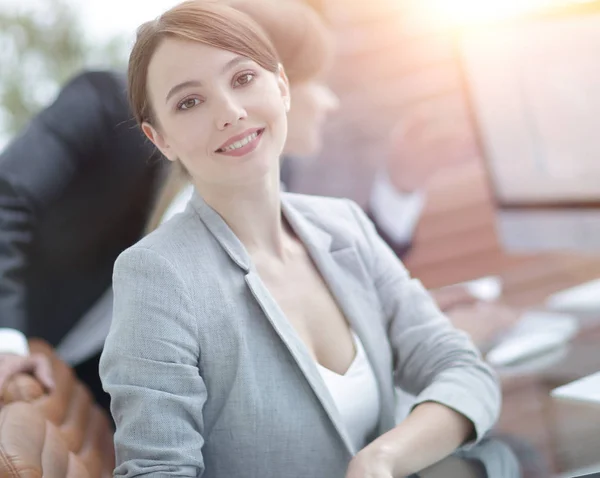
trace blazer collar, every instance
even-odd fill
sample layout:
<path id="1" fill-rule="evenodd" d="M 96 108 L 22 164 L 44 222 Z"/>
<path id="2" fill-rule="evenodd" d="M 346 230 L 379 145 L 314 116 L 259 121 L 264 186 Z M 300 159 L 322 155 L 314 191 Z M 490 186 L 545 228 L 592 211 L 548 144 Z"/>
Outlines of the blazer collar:
<path id="1" fill-rule="evenodd" d="M 378 434 L 383 434 L 395 426 L 395 398 L 393 394 L 393 383 L 382 355 L 382 344 L 386 344 L 388 340 L 380 328 L 373 326 L 371 322 L 373 302 L 374 298 L 368 296 L 368 283 L 371 279 L 364 275 L 364 267 L 359 257 L 359 253 L 351 238 L 348 230 L 342 230 L 333 235 L 322 228 L 319 223 L 323 218 L 312 220 L 311 214 L 301 214 L 285 196 L 282 205 L 285 217 L 304 244 L 350 326 L 362 341 L 366 353 L 377 379 L 380 395 L 381 409 Z M 335 223 L 333 218 L 327 219 Z M 314 363 L 310 355 L 309 360 Z M 306 374 L 309 381 L 311 377 Z"/>
<path id="2" fill-rule="evenodd" d="M 382 409 L 379 431 L 387 431 L 390 427 L 389 409 L 393 411 L 393 404 L 387 391 L 392 385 L 385 372 L 385 368 L 379 361 L 378 348 L 382 338 L 374 336 L 375 332 L 362 315 L 370 312 L 357 306 L 357 297 L 361 297 L 363 292 L 357 283 L 347 278 L 349 271 L 356 271 L 361 268 L 356 251 L 351 241 L 341 234 L 333 236 L 315 221 L 311 220 L 310 214 L 303 214 L 294 207 L 287 194 L 282 194 L 282 212 L 288 222 L 305 246 L 350 324 L 361 340 L 378 380 Z M 340 415 L 313 359 L 305 346 L 260 278 L 245 247 L 218 213 L 207 204 L 198 193 L 194 193 L 191 203 L 208 229 L 235 263 L 245 272 L 247 284 L 265 315 L 297 363 L 332 422 L 350 454 L 357 453 L 348 436 Z"/>
<path id="3" fill-rule="evenodd" d="M 224 220 L 211 206 L 207 204 L 198 192 L 194 191 L 190 202 L 205 225 L 235 263 L 246 272 L 250 270 L 252 261 L 245 247 Z M 310 251 L 333 252 L 353 246 L 349 241 L 336 238 L 335 242 L 330 234 L 295 209 L 289 200 L 287 193 L 282 193 L 281 203 L 282 213 L 294 231 Z"/>
<path id="4" fill-rule="evenodd" d="M 194 190 L 190 203 L 197 213 L 202 221 L 210 232 L 219 243 L 234 262 L 247 273 L 251 267 L 251 259 L 245 247 L 224 220 L 212 207 L 207 204 L 198 192 Z"/>

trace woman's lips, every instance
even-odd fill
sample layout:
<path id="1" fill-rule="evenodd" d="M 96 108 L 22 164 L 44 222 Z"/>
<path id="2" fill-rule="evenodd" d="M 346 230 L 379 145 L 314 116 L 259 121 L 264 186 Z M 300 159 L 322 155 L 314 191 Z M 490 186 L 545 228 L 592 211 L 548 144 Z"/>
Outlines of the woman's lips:
<path id="1" fill-rule="evenodd" d="M 264 128 L 258 128 L 260 129 L 249 130 L 236 138 L 234 138 L 226 143 L 227 146 L 223 146 L 216 151 L 219 154 L 235 157 L 243 156 L 255 150 L 260 142 Z"/>
<path id="2" fill-rule="evenodd" d="M 242 132 L 232 136 L 219 147 L 216 151 L 220 152 L 229 148 L 236 143 L 241 141 L 256 132 L 263 128 L 256 127 L 254 128 L 249 128 Z"/>

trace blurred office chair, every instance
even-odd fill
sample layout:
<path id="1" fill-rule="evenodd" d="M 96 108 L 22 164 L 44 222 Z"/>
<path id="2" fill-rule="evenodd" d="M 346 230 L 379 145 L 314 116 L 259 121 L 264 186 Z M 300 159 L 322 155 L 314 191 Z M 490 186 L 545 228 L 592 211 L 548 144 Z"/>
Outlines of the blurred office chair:
<path id="1" fill-rule="evenodd" d="M 49 345 L 39 340 L 31 340 L 30 345 L 31 352 L 43 353 L 49 357 L 53 368 L 56 388 L 47 395 L 37 381 L 28 374 L 18 375 L 8 382 L 2 394 L 4 406 L 0 412 L 0 478 L 112 478 L 115 463 L 112 425 L 105 412 L 94 403 L 90 392 L 75 376 L 70 367 L 60 360 Z"/>

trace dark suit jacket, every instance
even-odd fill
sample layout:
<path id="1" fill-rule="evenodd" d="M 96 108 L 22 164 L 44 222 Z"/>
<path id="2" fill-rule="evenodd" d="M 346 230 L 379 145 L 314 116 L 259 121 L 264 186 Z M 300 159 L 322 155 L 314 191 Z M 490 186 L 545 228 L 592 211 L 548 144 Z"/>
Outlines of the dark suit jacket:
<path id="1" fill-rule="evenodd" d="M 55 345 L 110 285 L 114 261 L 121 252 L 140 239 L 160 175 L 160 162 L 151 144 L 145 139 L 130 115 L 125 95 L 126 85 L 124 76 L 108 72 L 87 72 L 75 78 L 63 89 L 54 103 L 34 118 L 27 128 L 0 154 L 0 326 L 16 328 L 29 335 L 40 336 Z"/>

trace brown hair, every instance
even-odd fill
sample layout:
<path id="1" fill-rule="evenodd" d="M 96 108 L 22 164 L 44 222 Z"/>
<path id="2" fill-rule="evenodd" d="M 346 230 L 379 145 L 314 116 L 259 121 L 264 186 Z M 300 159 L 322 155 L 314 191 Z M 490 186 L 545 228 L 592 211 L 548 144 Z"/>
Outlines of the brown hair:
<path id="1" fill-rule="evenodd" d="M 332 56 L 332 43 L 329 31 L 321 18 L 312 8 L 296 0 L 221 0 L 226 4 L 247 15 L 261 27 L 275 48 L 291 85 L 315 78 L 327 68 Z M 151 232 L 159 226 L 162 217 L 172 201 L 189 179 L 180 164 L 174 163 L 169 165 L 170 170 L 148 222 L 146 232 Z"/>
<path id="2" fill-rule="evenodd" d="M 312 79 L 323 73 L 330 64 L 333 54 L 331 33 L 317 12 L 300 0 L 224 0 L 227 4 L 248 15 L 264 30 L 274 46 L 291 84 L 298 83 Z"/>
<path id="3" fill-rule="evenodd" d="M 147 84 L 148 67 L 156 50 L 165 38 L 177 38 L 201 43 L 240 54 L 253 60 L 262 67 L 274 73 L 278 71 L 278 57 L 276 51 L 267 36 L 255 22 L 238 10 L 222 2 L 218 3 L 206 0 L 191 0 L 180 4 L 170 9 L 155 20 L 145 23 L 138 29 L 136 41 L 129 58 L 128 81 L 129 101 L 134 115 L 138 123 L 148 122 L 153 123 L 155 119 L 148 99 Z"/>

